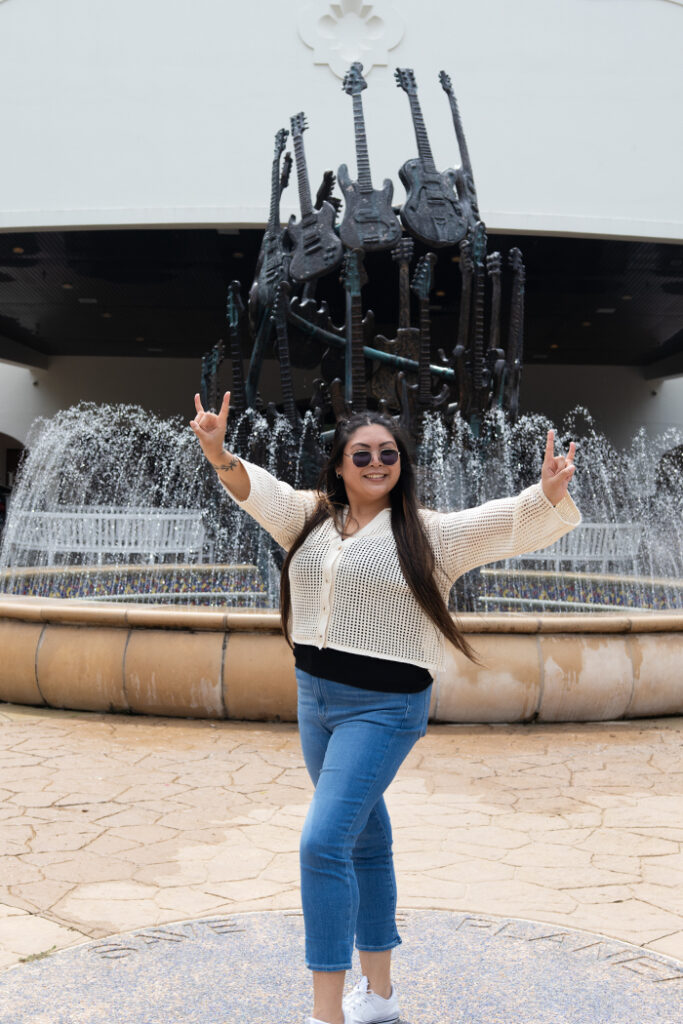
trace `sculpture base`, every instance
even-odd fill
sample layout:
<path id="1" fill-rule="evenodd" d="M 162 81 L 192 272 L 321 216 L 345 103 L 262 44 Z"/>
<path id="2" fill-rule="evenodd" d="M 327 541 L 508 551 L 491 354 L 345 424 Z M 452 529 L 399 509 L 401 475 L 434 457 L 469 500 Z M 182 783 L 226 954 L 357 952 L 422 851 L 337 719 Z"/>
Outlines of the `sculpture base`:
<path id="1" fill-rule="evenodd" d="M 143 929 L 90 942 L 9 970 L 0 979 L 0 1024 L 49 1020 L 50 1024 L 111 1024 L 111 1020 L 149 1024 L 238 1024 L 301 1024 L 311 1011 L 311 976 L 304 964 L 303 918 L 297 911 L 224 916 Z M 439 911 L 410 910 L 398 917 L 403 944 L 394 951 L 393 978 L 399 995 L 402 1024 L 565 1024 L 642 1024 L 646 1012 L 648 1024 L 679 1020 L 683 963 L 607 937 L 531 921 Z M 347 978 L 347 992 L 361 975 L 357 951 L 352 972 Z"/>
<path id="2" fill-rule="evenodd" d="M 296 721 L 294 659 L 283 637 L 278 612 L 99 603 L 14 596 L 0 598 L 0 700 L 36 706 L 186 717 L 264 721 Z M 475 666 L 449 645 L 445 665 L 434 681 L 429 721 L 445 723 L 494 723 L 596 721 L 683 714 L 680 666 L 683 659 L 683 612 L 631 614 L 618 613 L 519 615 L 461 615 L 459 622 L 483 663 Z"/>

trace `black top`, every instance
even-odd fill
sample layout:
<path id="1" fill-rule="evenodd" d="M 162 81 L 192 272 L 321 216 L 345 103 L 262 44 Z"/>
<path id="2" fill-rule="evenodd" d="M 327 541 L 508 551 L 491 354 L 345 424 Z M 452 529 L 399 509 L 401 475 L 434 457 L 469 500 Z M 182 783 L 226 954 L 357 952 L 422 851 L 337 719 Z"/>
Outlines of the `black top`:
<path id="1" fill-rule="evenodd" d="M 425 690 L 432 683 L 432 677 L 428 669 L 413 664 L 324 648 L 320 649 L 309 645 L 294 644 L 295 663 L 298 668 L 320 678 L 327 679 L 354 687 L 382 692 L 415 693 Z"/>

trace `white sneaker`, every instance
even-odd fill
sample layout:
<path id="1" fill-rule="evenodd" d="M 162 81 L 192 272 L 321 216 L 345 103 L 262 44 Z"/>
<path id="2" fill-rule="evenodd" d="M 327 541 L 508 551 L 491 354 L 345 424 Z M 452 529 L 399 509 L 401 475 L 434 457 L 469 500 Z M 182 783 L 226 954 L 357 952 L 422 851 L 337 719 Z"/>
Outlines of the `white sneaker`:
<path id="1" fill-rule="evenodd" d="M 343 1009 L 349 1020 L 349 1024 L 395 1024 L 399 1019 L 398 1002 L 395 989 L 393 985 L 390 997 L 386 999 L 369 990 L 367 977 L 363 976 L 354 989 L 343 998 Z"/>

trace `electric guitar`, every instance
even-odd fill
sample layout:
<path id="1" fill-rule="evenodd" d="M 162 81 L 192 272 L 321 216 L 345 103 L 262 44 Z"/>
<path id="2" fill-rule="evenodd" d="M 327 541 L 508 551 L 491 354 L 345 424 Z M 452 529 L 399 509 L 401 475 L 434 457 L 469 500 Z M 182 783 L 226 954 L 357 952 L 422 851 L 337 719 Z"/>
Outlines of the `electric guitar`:
<path id="1" fill-rule="evenodd" d="M 291 369 L 289 341 L 287 325 L 287 302 L 289 295 L 289 284 L 283 280 L 278 285 L 275 296 L 273 320 L 276 332 L 278 357 L 280 365 L 281 388 L 285 415 L 293 426 L 297 426 L 301 422 L 295 400 Z"/>
<path id="2" fill-rule="evenodd" d="M 480 219 L 477 196 L 469 153 L 457 103 L 452 86 L 451 79 L 445 71 L 440 71 L 439 80 L 442 87 L 449 99 L 455 132 L 461 159 L 462 167 L 456 170 L 456 186 L 460 203 L 472 229 Z"/>
<path id="3" fill-rule="evenodd" d="M 390 179 L 385 179 L 382 190 L 374 190 L 372 184 L 361 95 L 367 84 L 362 75 L 363 65 L 355 61 L 344 78 L 343 90 L 352 97 L 358 176 L 357 182 L 351 181 L 347 164 L 342 164 L 338 170 L 338 178 L 345 201 L 345 213 L 339 230 L 343 244 L 349 249 L 363 248 L 366 252 L 381 250 L 393 247 L 401 237 L 401 226 L 392 208 L 393 184 Z"/>
<path id="4" fill-rule="evenodd" d="M 277 284 L 284 274 L 287 258 L 284 245 L 284 234 L 280 222 L 280 200 L 283 190 L 288 184 L 291 167 L 291 155 L 286 154 L 281 175 L 280 170 L 280 160 L 285 148 L 288 131 L 282 128 L 276 135 L 271 180 L 271 194 L 269 220 L 262 240 L 253 283 L 249 293 L 249 319 L 252 333 L 256 333 L 264 313 L 273 306 Z"/>
<path id="5" fill-rule="evenodd" d="M 447 402 L 450 393 L 448 385 L 443 385 L 438 395 L 433 395 L 431 389 L 431 328 L 429 310 L 429 297 L 433 282 L 433 269 L 437 259 L 434 253 L 429 252 L 418 261 L 411 286 L 419 301 L 420 319 L 420 351 L 418 361 L 418 383 L 409 387 L 416 390 L 418 404 L 423 410 L 440 408 Z"/>
<path id="6" fill-rule="evenodd" d="M 294 215 L 290 219 L 287 230 L 292 243 L 292 250 L 289 271 L 293 280 L 300 282 L 309 281 L 333 269 L 341 262 L 343 255 L 343 246 L 334 229 L 335 213 L 334 207 L 327 201 L 323 201 L 320 209 L 316 210 L 313 205 L 303 144 L 303 133 L 307 128 L 304 113 L 299 113 L 290 119 L 295 153 L 301 214 L 301 220 L 297 223 Z"/>
<path id="7" fill-rule="evenodd" d="M 419 156 L 405 162 L 398 173 L 407 193 L 407 198 L 401 210 L 401 218 L 407 229 L 424 244 L 439 247 L 457 244 L 467 234 L 468 222 L 455 190 L 457 177 L 455 169 L 450 168 L 443 172 L 437 171 L 433 158 L 417 95 L 417 87 L 412 69 L 396 69 L 395 76 L 397 84 L 408 95 L 417 142 Z"/>
<path id="8" fill-rule="evenodd" d="M 342 278 L 346 294 L 346 346 L 345 375 L 346 379 L 345 398 L 353 411 L 361 411 L 367 408 L 367 398 L 364 347 L 364 332 L 361 299 L 361 290 L 367 279 L 363 264 L 363 253 L 362 248 L 346 253 Z"/>

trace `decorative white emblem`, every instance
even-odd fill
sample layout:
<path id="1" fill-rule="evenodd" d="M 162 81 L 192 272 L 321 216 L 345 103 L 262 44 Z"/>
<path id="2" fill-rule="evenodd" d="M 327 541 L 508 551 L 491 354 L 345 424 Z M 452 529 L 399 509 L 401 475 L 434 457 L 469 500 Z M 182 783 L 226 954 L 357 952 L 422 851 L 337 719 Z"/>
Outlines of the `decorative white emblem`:
<path id="1" fill-rule="evenodd" d="M 327 64 L 338 78 L 343 78 L 351 63 L 361 61 L 367 74 L 374 65 L 386 65 L 388 61 L 388 51 L 396 47 L 402 39 L 405 29 L 404 21 L 388 0 L 376 0 L 369 2 L 362 0 L 340 0 L 331 3 L 327 0 L 312 0 L 301 10 L 298 20 L 298 30 L 301 40 L 314 51 L 314 63 Z"/>

